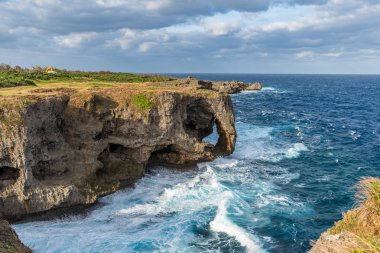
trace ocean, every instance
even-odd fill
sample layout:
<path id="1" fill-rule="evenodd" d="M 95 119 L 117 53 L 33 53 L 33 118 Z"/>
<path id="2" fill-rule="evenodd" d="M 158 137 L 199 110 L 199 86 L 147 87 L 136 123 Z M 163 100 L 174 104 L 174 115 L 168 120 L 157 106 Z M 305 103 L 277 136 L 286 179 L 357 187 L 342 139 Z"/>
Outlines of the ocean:
<path id="1" fill-rule="evenodd" d="M 342 213 L 355 206 L 355 185 L 361 178 L 369 176 L 380 177 L 380 76 L 358 75 L 298 75 L 234 74 L 176 74 L 176 76 L 191 76 L 211 80 L 238 80 L 263 83 L 264 87 L 260 92 L 244 92 L 232 95 L 238 136 L 236 150 L 232 155 L 198 165 L 199 169 L 182 171 L 163 168 L 154 168 L 132 188 L 119 191 L 100 199 L 100 204 L 84 215 L 75 215 L 53 220 L 31 222 L 13 225 L 22 241 L 38 253 L 47 252 L 93 253 L 100 252 L 252 252 L 292 253 L 305 252 L 311 247 L 310 243 L 342 217 Z M 207 141 L 215 142 L 217 135 L 212 134 Z"/>

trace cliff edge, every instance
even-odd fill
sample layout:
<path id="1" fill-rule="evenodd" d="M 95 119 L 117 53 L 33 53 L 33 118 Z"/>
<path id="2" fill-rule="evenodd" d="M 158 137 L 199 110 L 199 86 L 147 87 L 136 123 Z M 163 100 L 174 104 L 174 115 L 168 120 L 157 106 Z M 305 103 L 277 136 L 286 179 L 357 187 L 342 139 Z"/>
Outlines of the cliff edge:
<path id="1" fill-rule="evenodd" d="M 217 157 L 230 154 L 234 150 L 236 135 L 233 109 L 229 94 L 217 92 L 202 85 L 193 85 L 185 80 L 172 80 L 163 82 L 147 83 L 51 83 L 28 87 L 6 88 L 0 90 L 0 218 L 15 220 L 50 210 L 92 204 L 100 197 L 132 184 L 144 175 L 147 166 L 164 164 L 175 165 L 190 165 L 202 161 L 209 161 Z M 215 146 L 202 140 L 212 133 L 216 128 L 219 138 Z"/>
<path id="2" fill-rule="evenodd" d="M 335 225 L 322 235 L 309 252 L 310 253 L 376 253 L 380 252 L 380 179 L 374 178 L 366 178 L 359 183 L 357 196 L 360 206 L 345 213 L 342 220 L 335 223 Z"/>
<path id="3" fill-rule="evenodd" d="M 31 253 L 32 251 L 27 247 L 22 244 L 18 237 L 16 233 L 10 226 L 8 222 L 4 220 L 0 220 L 0 253 Z"/>

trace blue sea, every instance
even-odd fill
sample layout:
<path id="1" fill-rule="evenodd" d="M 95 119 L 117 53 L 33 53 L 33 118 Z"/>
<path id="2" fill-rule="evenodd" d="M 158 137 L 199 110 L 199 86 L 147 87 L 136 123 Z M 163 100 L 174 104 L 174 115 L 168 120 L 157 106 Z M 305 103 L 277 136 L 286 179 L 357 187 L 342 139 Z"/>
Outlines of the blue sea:
<path id="1" fill-rule="evenodd" d="M 211 80 L 241 80 L 247 82 L 261 81 L 265 87 L 260 92 L 243 92 L 232 96 L 236 118 L 238 136 L 236 150 L 232 155 L 207 163 L 198 164 L 199 170 L 180 171 L 163 168 L 154 168 L 132 188 L 119 191 L 100 199 L 100 204 L 86 215 L 71 216 L 61 219 L 24 223 L 13 226 L 22 240 L 36 252 L 66 252 L 70 253 L 121 252 L 262 252 L 291 253 L 306 252 L 310 247 L 310 241 L 318 238 L 320 234 L 342 217 L 342 213 L 352 208 L 355 203 L 354 185 L 364 176 L 380 176 L 380 76 L 340 75 L 261 75 L 227 74 L 190 74 L 196 77 Z M 212 143 L 218 137 L 214 134 L 207 138 Z"/>

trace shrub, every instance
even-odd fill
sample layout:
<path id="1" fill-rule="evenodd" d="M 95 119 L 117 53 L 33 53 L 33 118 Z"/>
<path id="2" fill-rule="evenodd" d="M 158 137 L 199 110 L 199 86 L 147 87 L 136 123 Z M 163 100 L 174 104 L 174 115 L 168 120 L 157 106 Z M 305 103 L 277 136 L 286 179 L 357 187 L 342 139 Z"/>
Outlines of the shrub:
<path id="1" fill-rule="evenodd" d="M 131 102 L 135 105 L 140 109 L 144 110 L 148 110 L 152 109 L 154 105 L 153 104 L 146 96 L 145 94 L 138 94 L 133 97 Z"/>

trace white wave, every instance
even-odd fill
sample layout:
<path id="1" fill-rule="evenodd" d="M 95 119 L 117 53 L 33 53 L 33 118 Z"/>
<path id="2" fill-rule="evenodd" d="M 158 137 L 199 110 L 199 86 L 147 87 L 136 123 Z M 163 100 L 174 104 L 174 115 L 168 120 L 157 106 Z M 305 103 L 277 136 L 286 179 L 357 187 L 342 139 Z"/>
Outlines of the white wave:
<path id="1" fill-rule="evenodd" d="M 294 143 L 291 147 L 284 151 L 283 149 L 275 148 L 274 148 L 267 153 L 260 157 L 262 160 L 272 162 L 279 162 L 283 160 L 284 159 L 291 159 L 298 158 L 301 154 L 301 153 L 310 150 L 302 143 Z"/>
<path id="2" fill-rule="evenodd" d="M 228 212 L 227 213 L 227 208 L 229 200 L 233 197 L 231 192 L 225 192 L 222 199 L 219 203 L 216 215 L 214 219 L 210 224 L 211 230 L 215 232 L 221 232 L 225 233 L 230 236 L 235 238 L 240 244 L 246 248 L 248 253 L 254 253 L 265 252 L 258 243 L 254 241 L 248 233 L 243 229 L 229 220 L 227 216 Z"/>
<path id="3" fill-rule="evenodd" d="M 300 154 L 300 153 L 304 151 L 308 151 L 309 149 L 302 143 L 295 143 L 292 147 L 288 149 L 286 154 L 286 158 L 297 158 Z"/>
<path id="4" fill-rule="evenodd" d="M 212 163 L 212 164 L 219 168 L 224 169 L 228 169 L 236 167 L 239 163 L 240 161 L 236 159 L 219 158 Z"/>
<path id="5" fill-rule="evenodd" d="M 264 87 L 260 90 L 265 91 L 276 91 L 278 90 L 272 87 Z"/>
<path id="6" fill-rule="evenodd" d="M 156 198 L 153 203 L 138 205 L 133 206 L 129 208 L 122 209 L 117 213 L 120 215 L 137 215 L 141 214 L 152 215 L 156 215 L 161 213 L 184 212 L 193 212 L 204 208 L 208 206 L 212 206 L 217 204 L 218 199 L 217 195 L 222 191 L 221 187 L 213 170 L 208 165 L 207 168 L 203 173 L 184 183 L 177 184 L 173 187 L 164 189 L 161 195 Z"/>
<path id="7" fill-rule="evenodd" d="M 239 130 L 238 141 L 237 139 L 236 150 L 232 157 L 236 157 L 239 160 L 243 159 L 254 160 L 260 160 L 272 162 L 278 162 L 284 159 L 290 159 L 299 157 L 301 153 L 310 150 L 302 143 L 282 143 L 281 139 L 276 138 L 276 136 L 272 135 L 274 128 L 270 127 L 257 126 L 244 123 L 238 121 L 236 125 Z"/>
<path id="8" fill-rule="evenodd" d="M 294 91 L 287 90 L 283 90 L 272 87 L 264 87 L 258 92 L 274 93 L 281 94 L 285 93 L 294 92 Z"/>
<path id="9" fill-rule="evenodd" d="M 294 91 L 283 90 L 277 89 L 273 87 L 264 87 L 260 90 L 247 90 L 240 92 L 242 93 L 236 94 L 239 95 L 249 94 L 256 93 L 258 94 L 263 93 L 273 93 L 280 94 L 292 92 Z"/>
<path id="10" fill-rule="evenodd" d="M 361 137 L 361 134 L 357 133 L 358 132 L 354 130 L 350 130 L 349 133 L 352 139 L 356 141 L 358 139 Z"/>

